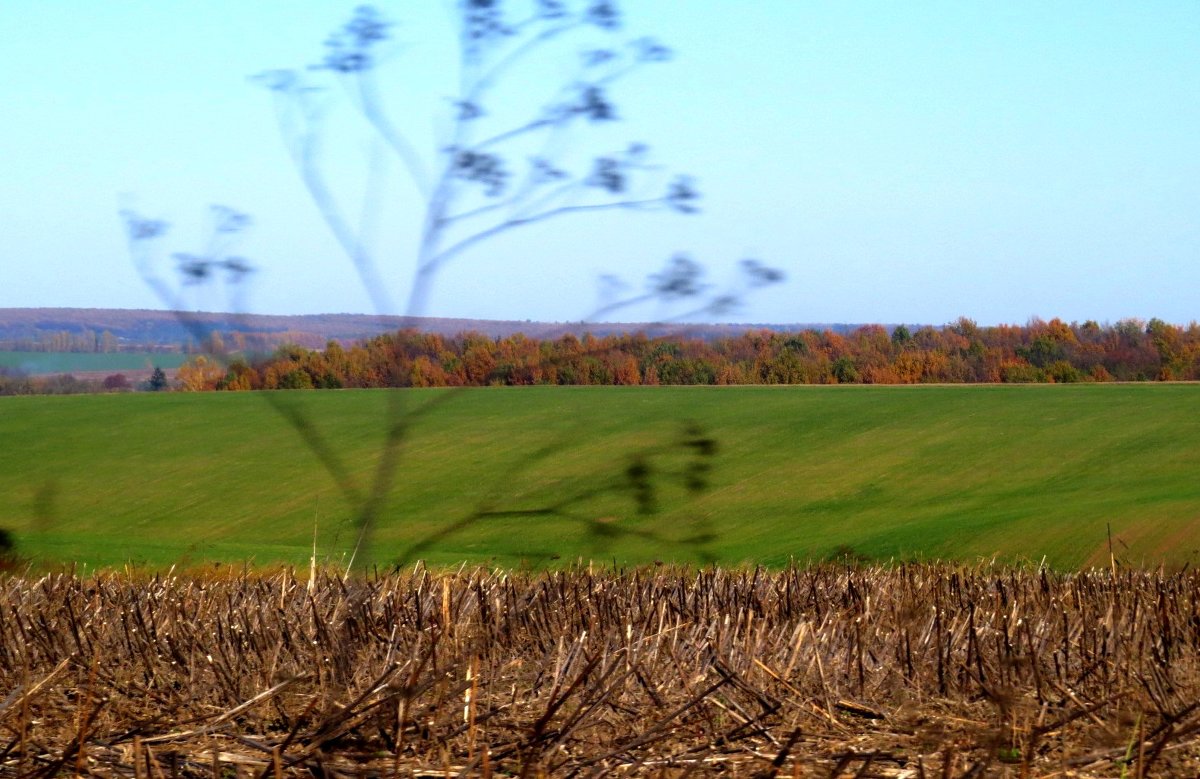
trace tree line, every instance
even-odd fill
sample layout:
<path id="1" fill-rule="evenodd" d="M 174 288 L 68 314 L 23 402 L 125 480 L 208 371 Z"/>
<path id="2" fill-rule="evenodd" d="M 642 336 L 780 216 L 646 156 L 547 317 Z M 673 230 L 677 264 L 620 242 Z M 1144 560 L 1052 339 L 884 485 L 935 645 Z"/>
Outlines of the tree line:
<path id="1" fill-rule="evenodd" d="M 19 370 L 0 367 L 0 396 L 27 395 L 59 395 L 138 391 L 165 391 L 172 387 L 166 372 L 156 366 L 145 380 L 134 380 L 122 373 L 111 374 L 101 379 L 75 376 L 71 374 L 29 375 Z"/>
<path id="2" fill-rule="evenodd" d="M 117 373 L 100 380 L 61 375 L 41 377 L 0 370 L 0 395 L 179 389 L 191 391 L 237 390 L 548 385 L 634 385 L 1032 383 L 1200 380 L 1200 324 L 1175 325 L 1159 320 L 1126 319 L 1113 324 L 1033 320 L 1024 325 L 981 326 L 964 317 L 945 327 L 865 325 L 844 333 L 813 329 L 790 333 L 754 329 L 737 336 L 705 338 L 687 336 L 650 337 L 640 333 L 533 338 L 518 334 L 502 337 L 469 331 L 452 337 L 406 329 L 350 344 L 330 340 L 323 350 L 286 345 L 258 358 L 226 349 L 220 337 L 207 340 L 208 353 L 195 356 L 179 369 L 172 383 L 160 370 L 147 381 L 134 382 Z"/>
<path id="3" fill-rule="evenodd" d="M 641 385 L 1006 383 L 1200 380 L 1200 325 L 1177 326 L 1158 320 L 1123 320 L 1111 325 L 1034 320 L 1024 325 L 980 326 L 965 317 L 945 327 L 863 326 L 845 334 L 816 329 L 786 334 L 759 329 L 738 336 L 706 340 L 682 335 L 652 338 L 639 334 L 534 339 L 519 334 L 498 338 L 470 332 L 451 337 L 405 329 L 347 346 L 332 340 L 323 351 L 287 345 L 265 358 L 249 360 L 237 357 L 226 363 L 215 356 L 197 356 L 178 371 L 178 387 L 189 390 L 222 390 L 519 385 Z"/>
<path id="4" fill-rule="evenodd" d="M 22 336 L 0 339 L 0 351 L 71 353 L 115 353 L 122 350 L 120 339 L 107 329 L 99 333 L 89 328 L 83 328 L 77 331 L 59 330 L 44 330 L 35 328 Z"/>
<path id="5" fill-rule="evenodd" d="M 106 329 L 100 332 L 84 327 L 77 330 L 46 330 L 34 328 L 21 335 L 0 339 L 0 351 L 40 353 L 92 353 L 103 354 L 148 352 L 198 354 L 213 351 L 223 352 L 226 348 L 225 339 L 229 339 L 231 348 L 238 351 L 269 351 L 282 345 L 305 341 L 320 343 L 312 334 L 300 331 L 260 332 L 229 331 L 224 335 L 217 329 L 199 341 L 190 338 L 165 342 L 155 336 L 167 335 L 160 326 L 158 334 L 152 330 L 133 336 L 119 336 Z"/>

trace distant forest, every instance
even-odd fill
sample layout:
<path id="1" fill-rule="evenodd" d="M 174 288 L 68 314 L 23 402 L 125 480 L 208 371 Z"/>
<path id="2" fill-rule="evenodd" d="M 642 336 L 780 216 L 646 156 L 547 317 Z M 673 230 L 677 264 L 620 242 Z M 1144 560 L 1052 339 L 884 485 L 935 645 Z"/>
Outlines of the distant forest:
<path id="1" fill-rule="evenodd" d="M 323 348 L 331 339 L 347 346 L 371 337 L 405 329 L 450 336 L 469 331 L 501 338 L 518 333 L 535 338 L 555 338 L 569 333 L 601 335 L 640 332 L 653 336 L 677 333 L 680 326 L 650 323 L 621 323 L 545 322 L 451 318 L 385 316 L 357 314 L 275 315 L 109 309 L 0 308 L 0 351 L 72 353 L 163 352 L 204 352 L 214 334 L 232 349 L 252 353 L 271 352 L 282 345 L 296 345 L 311 349 Z M 811 328 L 848 332 L 856 325 L 840 324 L 799 325 L 721 324 L 688 326 L 691 337 L 712 338 L 737 335 L 748 329 L 797 330 Z"/>
<path id="2" fill-rule="evenodd" d="M 269 358 L 249 361 L 235 358 L 227 364 L 211 356 L 198 356 L 178 370 L 178 386 L 188 390 L 521 385 L 543 384 L 580 385 L 882 384 L 1197 380 L 1200 376 L 1200 325 L 1181 327 L 1158 321 L 1125 320 L 1114 325 L 1035 320 L 1023 326 L 984 327 L 964 318 L 943 328 L 865 325 L 846 333 L 811 329 L 789 333 L 760 330 L 708 340 L 681 335 L 654 338 L 638 334 L 537 339 L 518 334 L 501 338 L 470 332 L 451 337 L 409 330 L 378 336 L 348 348 L 331 341 L 323 351 L 284 346 Z"/>
<path id="3" fill-rule="evenodd" d="M 451 335 L 405 328 L 347 344 L 332 338 L 320 349 L 289 343 L 255 356 L 237 336 L 228 340 L 215 330 L 201 343 L 188 344 L 194 352 L 170 380 L 131 382 L 122 373 L 103 377 L 32 377 L 0 372 L 0 394 L 176 388 L 188 391 L 335 388 L 554 385 L 598 385 L 869 384 L 1172 381 L 1200 379 L 1200 325 L 1176 326 L 1160 320 L 1125 320 L 1112 324 L 1033 320 L 1025 325 L 982 326 L 963 318 L 945 327 L 863 325 L 839 331 L 814 327 L 788 332 L 748 328 L 735 335 L 714 334 L 711 328 L 655 336 L 643 332 L 535 337 L 522 333 L 499 335 L 474 330 Z"/>

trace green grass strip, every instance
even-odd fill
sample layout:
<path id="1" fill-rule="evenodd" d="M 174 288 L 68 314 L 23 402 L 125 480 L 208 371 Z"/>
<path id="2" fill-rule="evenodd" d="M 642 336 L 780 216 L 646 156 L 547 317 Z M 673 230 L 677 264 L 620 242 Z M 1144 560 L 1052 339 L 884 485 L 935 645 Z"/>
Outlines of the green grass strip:
<path id="1" fill-rule="evenodd" d="M 386 500 L 371 558 L 385 564 L 417 555 L 435 564 L 566 565 L 578 559 L 635 564 L 655 561 L 785 564 L 849 552 L 877 559 L 1042 560 L 1061 568 L 1108 564 L 1108 528 L 1118 556 L 1132 564 L 1182 564 L 1200 558 L 1200 386 L 1158 384 L 1045 386 L 625 388 L 498 388 L 461 391 L 403 390 L 409 409 L 444 399 L 414 421 L 404 445 L 395 488 Z M 314 524 L 323 561 L 344 561 L 356 536 L 352 510 L 326 469 L 276 408 L 255 393 L 162 394 L 0 398 L 0 525 L 13 531 L 22 554 L 44 561 L 74 561 L 93 566 L 234 561 L 305 563 L 311 551 Z M 365 485 L 377 464 L 386 391 L 330 391 L 277 394 L 276 400 L 309 416 L 354 480 Z M 697 437 L 716 442 L 713 456 L 698 455 Z M 703 490 L 688 489 L 688 479 L 708 482 Z"/>

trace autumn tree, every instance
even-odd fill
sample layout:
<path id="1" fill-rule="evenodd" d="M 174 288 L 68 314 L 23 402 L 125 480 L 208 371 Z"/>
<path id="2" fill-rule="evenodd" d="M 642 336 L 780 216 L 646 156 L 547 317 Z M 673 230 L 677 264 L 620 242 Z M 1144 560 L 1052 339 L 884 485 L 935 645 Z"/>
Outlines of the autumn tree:
<path id="1" fill-rule="evenodd" d="M 123 373 L 117 373 L 106 376 L 102 383 L 103 388 L 107 391 L 124 391 L 130 389 L 130 384 L 128 379 Z"/>
<path id="2" fill-rule="evenodd" d="M 203 391 L 215 389 L 218 383 L 225 374 L 224 368 L 205 355 L 201 354 L 190 359 L 178 369 L 176 376 L 181 388 L 186 391 Z"/>

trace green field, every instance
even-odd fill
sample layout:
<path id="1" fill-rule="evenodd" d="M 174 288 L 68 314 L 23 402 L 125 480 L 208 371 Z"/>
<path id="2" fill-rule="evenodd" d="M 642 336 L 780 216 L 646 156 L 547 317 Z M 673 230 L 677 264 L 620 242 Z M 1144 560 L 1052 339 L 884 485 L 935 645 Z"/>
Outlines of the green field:
<path id="1" fill-rule="evenodd" d="M 0 351 L 0 368 L 17 369 L 30 375 L 93 372 L 113 372 L 151 370 L 155 367 L 171 370 L 176 369 L 188 359 L 189 355 L 178 353 L 93 353 Z"/>
<path id="2" fill-rule="evenodd" d="M 1119 555 L 1134 565 L 1200 560 L 1200 385 L 955 386 L 951 387 L 514 388 L 401 391 L 408 408 L 418 410 L 401 453 L 401 467 L 370 554 L 381 564 L 417 556 L 434 563 L 563 564 L 576 560 L 647 562 L 655 560 L 785 563 L 826 557 L 842 546 L 873 558 L 1043 559 L 1060 567 L 1108 563 L 1108 527 Z M 377 462 L 386 390 L 330 392 L 163 394 L 0 398 L 0 526 L 13 530 L 21 552 L 36 559 L 106 565 L 134 562 L 199 564 L 219 560 L 307 562 L 316 528 L 319 555 L 326 561 L 341 561 L 355 538 L 351 511 L 333 478 L 279 410 L 309 415 L 359 490 Z M 699 462 L 711 462 L 708 489 L 692 495 L 676 474 Z M 680 443 L 691 424 L 717 443 L 715 455 L 704 459 Z M 627 474 L 636 460 L 655 490 L 639 505 Z"/>

